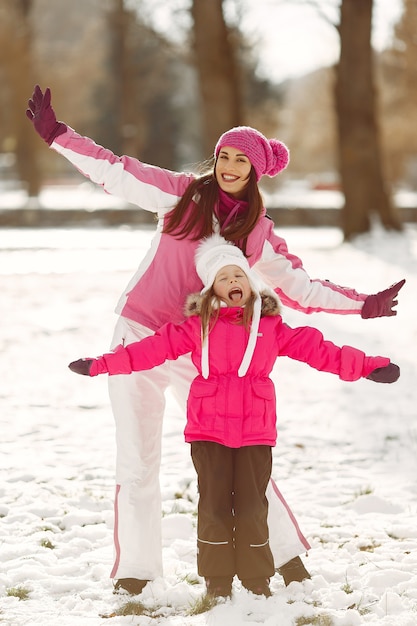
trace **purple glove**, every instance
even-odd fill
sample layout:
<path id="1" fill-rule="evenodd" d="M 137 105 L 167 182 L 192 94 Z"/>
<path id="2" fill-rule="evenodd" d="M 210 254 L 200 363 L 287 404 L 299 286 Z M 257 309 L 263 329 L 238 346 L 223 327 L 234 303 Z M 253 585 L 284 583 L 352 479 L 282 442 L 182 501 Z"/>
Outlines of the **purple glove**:
<path id="1" fill-rule="evenodd" d="M 35 129 L 42 139 L 51 145 L 56 137 L 66 132 L 67 126 L 63 123 L 57 121 L 55 113 L 51 105 L 51 93 L 48 87 L 43 95 L 40 85 L 36 85 L 33 92 L 32 97 L 28 102 L 28 108 L 26 111 L 27 118 L 33 123 Z"/>
<path id="2" fill-rule="evenodd" d="M 392 308 L 398 304 L 397 296 L 399 291 L 405 283 L 405 279 L 404 279 L 388 288 L 374 295 L 369 295 L 364 302 L 361 313 L 361 317 L 364 319 L 386 316 L 393 316 L 397 315 L 397 311 Z"/>
<path id="3" fill-rule="evenodd" d="M 93 363 L 93 359 L 78 359 L 78 360 L 70 363 L 68 367 L 72 371 L 78 374 L 82 375 L 89 376 L 92 363 Z"/>
<path id="4" fill-rule="evenodd" d="M 397 381 L 400 376 L 400 370 L 399 366 L 393 363 L 391 363 L 385 367 L 377 368 L 370 373 L 366 378 L 372 381 L 379 383 L 392 383 Z"/>

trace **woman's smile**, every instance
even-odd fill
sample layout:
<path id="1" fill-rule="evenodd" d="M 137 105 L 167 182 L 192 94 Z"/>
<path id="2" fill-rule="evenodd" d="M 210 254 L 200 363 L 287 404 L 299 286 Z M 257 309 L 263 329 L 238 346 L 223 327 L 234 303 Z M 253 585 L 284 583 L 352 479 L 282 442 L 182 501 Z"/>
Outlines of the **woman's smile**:
<path id="1" fill-rule="evenodd" d="M 220 188 L 231 195 L 237 197 L 243 197 L 248 181 L 251 169 L 251 164 L 247 156 L 240 151 L 234 148 L 226 146 L 221 149 L 217 158 L 215 169 L 216 180 Z"/>

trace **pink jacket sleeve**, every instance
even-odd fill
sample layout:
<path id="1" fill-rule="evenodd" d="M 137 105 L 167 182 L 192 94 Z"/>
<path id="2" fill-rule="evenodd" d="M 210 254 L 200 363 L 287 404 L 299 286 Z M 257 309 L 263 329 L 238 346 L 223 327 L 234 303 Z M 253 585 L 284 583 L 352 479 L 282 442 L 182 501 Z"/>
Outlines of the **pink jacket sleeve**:
<path id="1" fill-rule="evenodd" d="M 342 314 L 360 314 L 367 295 L 359 293 L 353 289 L 337 285 L 327 280 L 311 279 L 304 267 L 300 258 L 289 252 L 286 241 L 275 233 L 273 222 L 265 219 L 263 223 L 265 239 L 261 258 L 255 263 L 254 268 L 264 281 L 275 290 L 283 304 L 289 307 L 306 313 L 323 312 Z"/>
<path id="2" fill-rule="evenodd" d="M 310 327 L 304 327 L 292 328 L 282 322 L 278 337 L 279 349 L 279 356 L 286 356 L 305 363 L 317 370 L 337 374 L 342 381 L 355 381 L 370 374 L 374 369 L 387 366 L 390 362 L 389 358 L 378 356 L 368 356 L 360 350 L 350 346 L 338 347 L 330 341 L 325 340 L 321 332 L 317 329 Z"/>
<path id="3" fill-rule="evenodd" d="M 90 376 L 95 376 L 107 373 L 110 375 L 125 374 L 129 374 L 133 371 L 128 353 L 125 347 L 120 344 L 111 352 L 95 358 L 92 362 L 90 369 Z"/>
<path id="4" fill-rule="evenodd" d="M 139 206 L 143 209 L 157 213 L 162 214 L 171 209 L 176 203 L 194 178 L 192 174 L 179 173 L 143 163 L 135 158 L 127 156 L 117 156 L 111 151 L 95 143 L 92 139 L 80 135 L 71 128 L 67 126 L 67 132 L 57 137 L 50 147 L 63 156 L 71 163 L 85 176 L 102 187 L 109 193 Z"/>
<path id="5" fill-rule="evenodd" d="M 201 322 L 195 318 L 191 318 L 182 324 L 177 325 L 170 323 L 166 324 L 153 335 L 142 340 L 125 346 L 118 345 L 113 352 L 107 353 L 94 359 L 90 369 L 90 377 L 106 373 L 110 375 L 129 374 L 135 371 L 140 371 L 150 369 L 163 363 L 167 360 L 175 360 L 181 355 L 191 352 L 195 346 L 195 342 L 200 340 L 199 330 Z"/>

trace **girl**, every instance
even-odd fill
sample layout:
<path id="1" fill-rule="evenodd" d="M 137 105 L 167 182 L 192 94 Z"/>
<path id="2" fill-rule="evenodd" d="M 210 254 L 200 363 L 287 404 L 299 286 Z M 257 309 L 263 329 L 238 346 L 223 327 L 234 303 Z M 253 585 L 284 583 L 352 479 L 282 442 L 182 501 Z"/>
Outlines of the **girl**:
<path id="1" fill-rule="evenodd" d="M 238 127 L 223 134 L 216 145 L 214 167 L 206 175 L 198 177 L 189 173 L 176 173 L 146 164 L 127 156 L 119 157 L 58 121 L 52 108 L 50 90 L 43 91 L 36 85 L 26 113 L 35 129 L 50 147 L 66 158 L 82 173 L 107 191 L 156 214 L 158 218 L 157 230 L 148 252 L 120 298 L 116 310 L 119 316 L 111 346 L 126 345 L 148 336 L 169 321 L 180 322 L 184 319 L 183 306 L 186 295 L 202 288 L 194 266 L 194 254 L 199 241 L 217 231 L 245 251 L 250 264 L 278 294 L 285 305 L 310 313 L 317 311 L 344 314 L 359 314 L 364 318 L 395 314 L 396 296 L 404 281 L 378 294 L 370 296 L 337 286 L 327 281 L 311 280 L 304 269 L 301 260 L 289 252 L 285 241 L 274 233 L 274 224 L 267 218 L 258 187 L 258 181 L 263 175 L 274 176 L 287 166 L 289 157 L 287 147 L 275 139 L 268 140 L 256 130 L 248 127 Z M 159 479 L 162 427 L 166 390 L 170 385 L 184 406 L 193 374 L 193 366 L 187 356 L 152 371 L 139 372 L 129 377 L 110 377 L 109 390 L 116 426 L 117 451 L 114 543 L 115 560 L 111 575 L 117 587 L 139 594 L 147 581 L 162 575 L 161 510 Z M 298 556 L 309 548 L 289 507 L 272 481 L 268 487 L 271 517 L 270 526 L 275 564 L 287 583 L 309 576 Z"/>
<path id="2" fill-rule="evenodd" d="M 112 353 L 93 359 L 82 359 L 69 364 L 71 371 L 92 376 L 99 374 L 126 374 L 151 368 L 190 352 L 193 363 L 198 372 L 191 385 L 188 400 L 185 440 L 191 444 L 191 456 L 198 475 L 199 504 L 198 509 L 198 573 L 206 579 L 208 595 L 230 597 L 233 577 L 237 575 L 245 588 L 257 594 L 270 595 L 269 579 L 275 572 L 268 534 L 266 489 L 271 475 L 272 463 L 271 447 L 276 443 L 276 404 L 274 386 L 269 377 L 277 356 L 286 356 L 307 363 L 316 369 L 337 374 L 342 380 L 353 381 L 363 377 L 379 382 L 394 382 L 399 377 L 399 368 L 384 357 L 369 357 L 357 349 L 347 346 L 340 348 L 325 340 L 319 330 L 309 327 L 292 329 L 281 320 L 277 296 L 268 288 L 262 290 L 240 249 L 216 234 L 201 244 L 196 254 L 196 270 L 204 286 L 200 294 L 194 294 L 188 298 L 186 308 L 188 319 L 181 324 L 167 323 L 153 336 L 125 347 L 120 344 Z"/>

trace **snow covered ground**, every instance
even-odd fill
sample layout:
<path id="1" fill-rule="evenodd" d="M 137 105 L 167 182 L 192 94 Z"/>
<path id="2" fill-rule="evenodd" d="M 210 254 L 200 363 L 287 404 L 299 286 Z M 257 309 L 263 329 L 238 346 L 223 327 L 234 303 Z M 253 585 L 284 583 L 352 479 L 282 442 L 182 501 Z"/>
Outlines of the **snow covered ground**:
<path id="1" fill-rule="evenodd" d="M 43 188 L 37 200 L 37 207 L 45 209 L 61 210 L 70 209 L 85 209 L 91 211 L 98 209 L 131 208 L 136 211 L 136 207 L 114 196 L 106 194 L 102 188 L 84 179 L 79 175 L 83 183 L 75 183 L 48 185 Z M 336 190 L 314 190 L 308 180 L 289 180 L 274 193 L 264 190 L 263 194 L 267 208 L 280 207 L 293 208 L 300 207 L 312 209 L 340 209 L 343 205 L 343 194 Z M 28 208 L 28 194 L 17 182 L 8 184 L 0 181 L 0 211 L 11 211 L 22 208 Z M 417 206 L 417 191 L 408 189 L 396 190 L 393 196 L 395 206 L 400 208 Z M 29 207 L 33 205 L 33 199 L 29 202 Z"/>
<path id="2" fill-rule="evenodd" d="M 399 297 L 398 317 L 365 321 L 356 316 L 302 315 L 285 309 L 285 318 L 292 325 L 312 324 L 320 328 L 329 340 L 356 346 L 371 354 L 388 355 L 401 366 L 401 378 L 395 385 L 378 385 L 365 380 L 350 384 L 287 359 L 279 359 L 273 374 L 277 385 L 279 441 L 274 453 L 274 476 L 313 547 L 304 561 L 313 579 L 285 587 L 279 574 L 272 581 L 272 598 L 257 598 L 236 587 L 233 599 L 201 614 L 189 615 L 205 588 L 196 574 L 196 478 L 182 434 L 184 422 L 172 398 L 168 398 L 161 479 L 163 497 L 164 577 L 150 584 L 142 595 L 143 615 L 118 615 L 129 610 L 129 598 L 113 595 L 109 574 L 112 563 L 114 428 L 104 376 L 93 380 L 76 376 L 66 366 L 74 358 L 102 353 L 108 348 L 116 318 L 112 309 L 148 245 L 153 229 L 98 229 L 0 230 L 1 349 L 0 372 L 1 415 L 0 550 L 0 623 L 9 626 L 97 626 L 101 625 L 216 626 L 300 626 L 307 623 L 322 626 L 415 626 L 417 622 L 417 312 L 417 228 L 410 225 L 403 235 L 376 232 L 351 244 L 343 244 L 337 229 L 283 229 L 291 250 L 302 258 L 311 276 L 330 279 L 371 294 L 404 277 L 408 280 Z"/>

